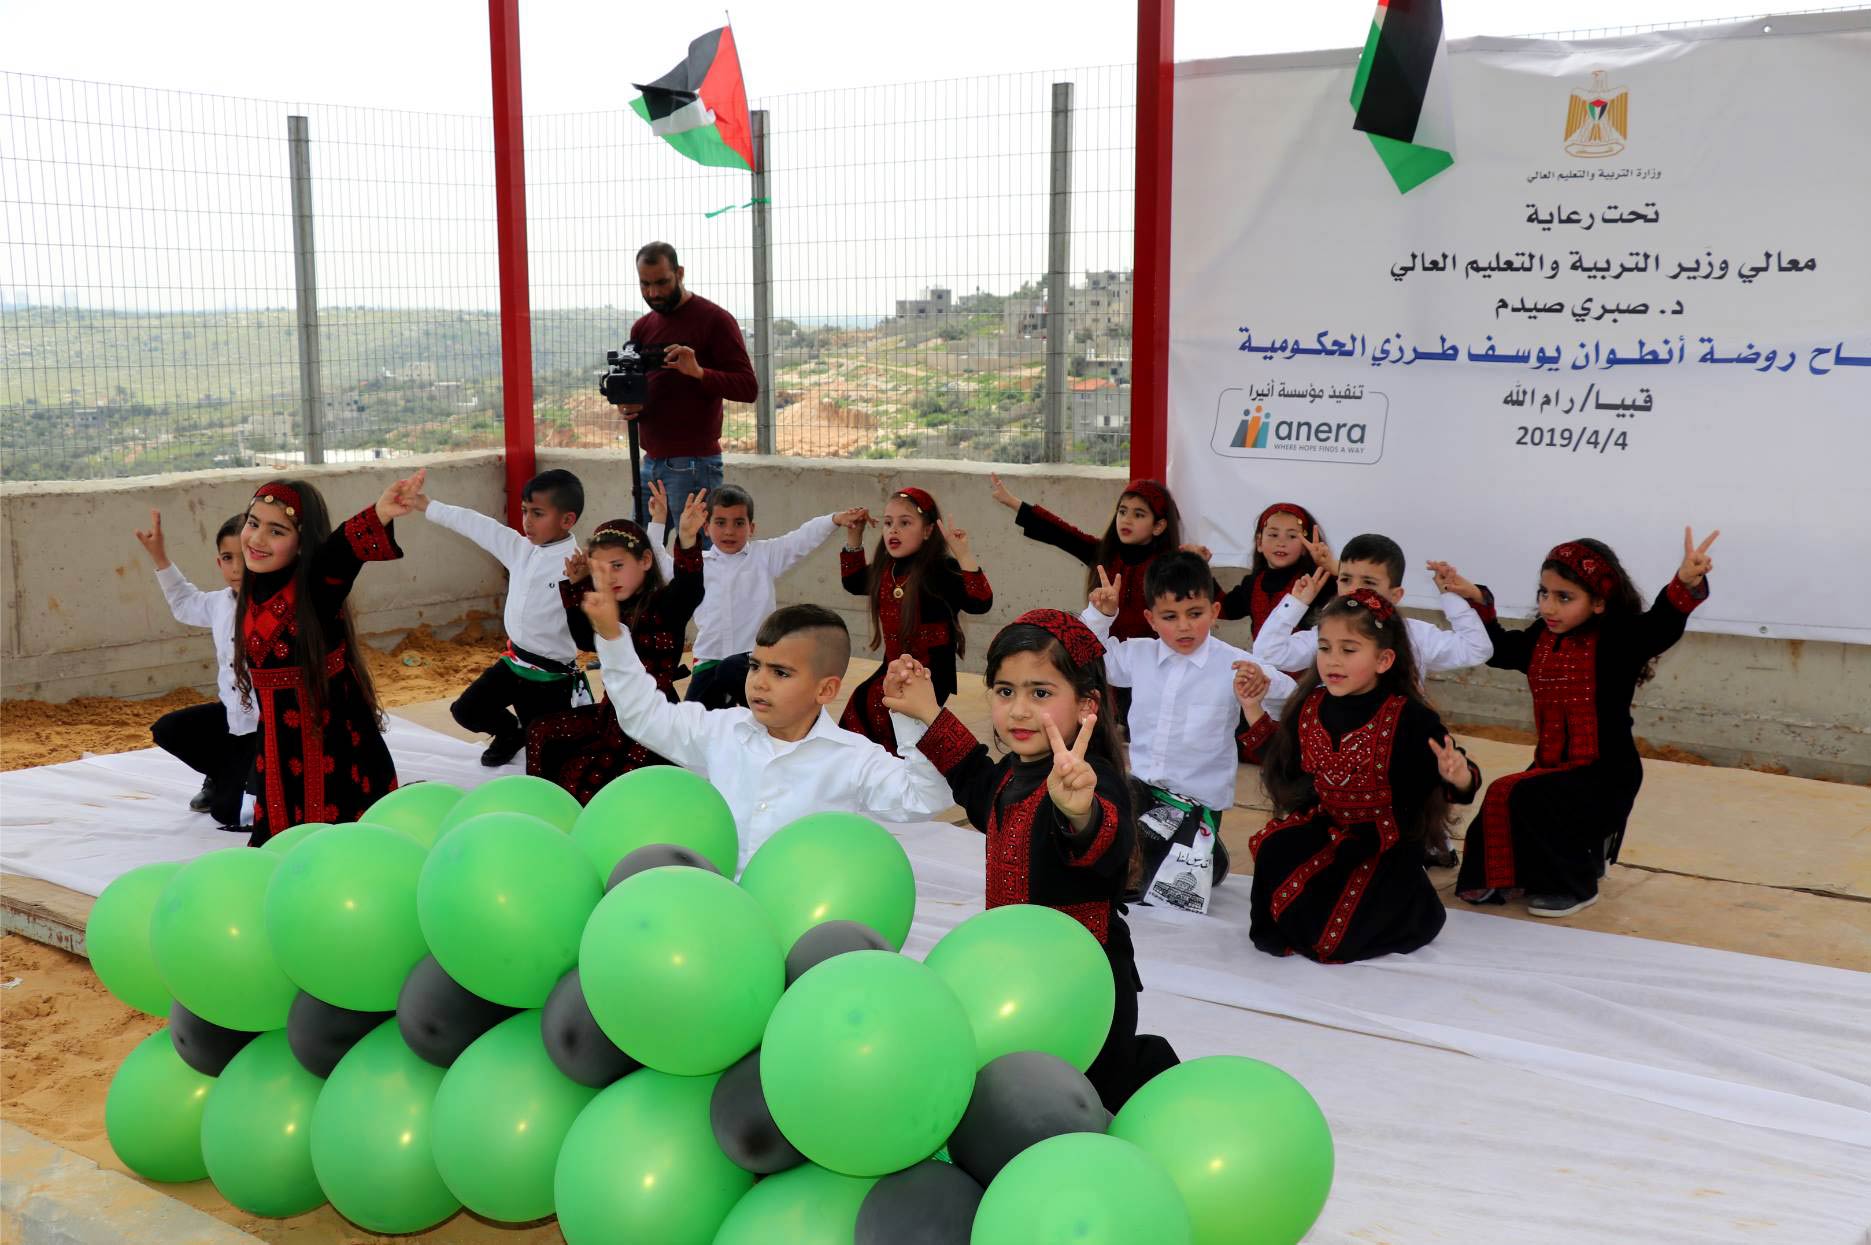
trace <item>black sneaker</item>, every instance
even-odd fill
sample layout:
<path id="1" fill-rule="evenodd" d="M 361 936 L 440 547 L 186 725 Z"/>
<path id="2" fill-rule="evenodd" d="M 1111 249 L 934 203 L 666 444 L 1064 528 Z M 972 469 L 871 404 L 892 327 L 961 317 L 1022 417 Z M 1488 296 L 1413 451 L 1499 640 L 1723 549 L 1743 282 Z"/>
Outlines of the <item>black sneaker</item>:
<path id="1" fill-rule="evenodd" d="M 1456 868 L 1460 862 L 1460 857 L 1453 844 L 1445 840 L 1442 845 L 1433 848 L 1425 845 L 1424 852 L 1424 864 L 1426 868 Z"/>
<path id="2" fill-rule="evenodd" d="M 1582 899 L 1567 895 L 1530 895 L 1527 902 L 1530 914 L 1538 917 L 1555 918 L 1569 916 L 1596 903 L 1598 899 L 1597 893 Z"/>
<path id="3" fill-rule="evenodd" d="M 498 767 L 506 765 L 525 747 L 525 735 L 517 734 L 512 736 L 495 738 L 481 755 L 480 762 L 485 767 Z"/>
<path id="4" fill-rule="evenodd" d="M 189 806 L 191 811 L 199 813 L 209 811 L 212 805 L 214 794 L 212 778 L 204 778 L 203 784 L 197 794 L 190 799 Z"/>
<path id="5" fill-rule="evenodd" d="M 1229 875 L 1231 867 L 1230 855 L 1223 841 L 1216 835 L 1213 849 L 1212 864 L 1212 886 L 1220 886 Z"/>

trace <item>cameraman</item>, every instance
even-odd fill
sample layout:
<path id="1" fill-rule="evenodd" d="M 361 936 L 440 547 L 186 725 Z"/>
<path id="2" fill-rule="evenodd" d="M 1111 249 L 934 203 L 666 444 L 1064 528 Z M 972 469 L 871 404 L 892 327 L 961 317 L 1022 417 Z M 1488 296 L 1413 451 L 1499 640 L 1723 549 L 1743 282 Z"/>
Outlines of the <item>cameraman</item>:
<path id="1" fill-rule="evenodd" d="M 626 418 L 638 418 L 645 463 L 644 482 L 661 482 L 675 507 L 692 492 L 705 488 L 711 495 L 722 483 L 721 435 L 724 399 L 750 403 L 757 399 L 758 384 L 738 321 L 726 309 L 686 289 L 675 249 L 665 242 L 651 242 L 641 248 L 636 257 L 642 296 L 651 310 L 634 323 L 629 338 L 638 345 L 669 345 L 663 367 L 649 374 L 647 403 L 620 407 Z"/>

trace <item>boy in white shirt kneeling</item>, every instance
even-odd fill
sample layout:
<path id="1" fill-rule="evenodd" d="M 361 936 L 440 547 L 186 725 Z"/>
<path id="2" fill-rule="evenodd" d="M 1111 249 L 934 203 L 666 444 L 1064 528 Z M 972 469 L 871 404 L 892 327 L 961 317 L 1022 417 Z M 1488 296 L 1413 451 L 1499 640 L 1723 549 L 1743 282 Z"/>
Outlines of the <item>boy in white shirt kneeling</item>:
<path id="1" fill-rule="evenodd" d="M 593 625 L 606 695 L 625 734 L 712 782 L 729 804 L 739 832 L 739 870 L 766 839 L 794 819 L 820 811 L 849 811 L 896 822 L 925 819 L 953 804 L 948 784 L 930 765 L 913 766 L 862 736 L 838 727 L 825 707 L 837 700 L 851 655 L 848 629 L 836 613 L 817 605 L 790 605 L 768 615 L 754 636 L 745 684 L 746 707 L 711 709 L 692 701 L 669 704 L 641 663 L 612 598 L 589 593 L 582 606 Z M 913 744 L 926 728 L 918 721 L 893 714 L 898 741 Z"/>
<path id="2" fill-rule="evenodd" d="M 1110 640 L 1110 629 L 1118 609 L 1121 584 L 1100 573 L 1101 584 L 1081 618 L 1104 641 L 1106 673 L 1114 687 L 1131 687 L 1130 754 L 1142 863 L 1140 883 L 1145 899 L 1205 912 L 1210 889 L 1227 877 L 1229 859 L 1218 833 L 1223 812 L 1233 805 L 1239 756 L 1238 727 L 1241 712 L 1234 688 L 1237 669 L 1253 667 L 1268 678 L 1265 721 L 1271 724 L 1296 686 L 1292 678 L 1210 633 L 1219 616 L 1214 577 L 1207 562 L 1197 553 L 1180 551 L 1159 556 L 1147 570 L 1145 592 L 1154 639 Z"/>

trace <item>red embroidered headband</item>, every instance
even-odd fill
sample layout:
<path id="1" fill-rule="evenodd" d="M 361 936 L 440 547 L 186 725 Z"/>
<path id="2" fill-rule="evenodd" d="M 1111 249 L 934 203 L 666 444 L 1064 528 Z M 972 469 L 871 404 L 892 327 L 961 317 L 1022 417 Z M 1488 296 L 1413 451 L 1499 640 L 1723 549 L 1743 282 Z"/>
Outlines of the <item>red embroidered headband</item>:
<path id="1" fill-rule="evenodd" d="M 1084 666 L 1103 657 L 1104 647 L 1095 634 L 1077 617 L 1060 610 L 1043 608 L 1028 611 L 1017 618 L 1014 624 L 1034 626 L 1046 631 L 1059 641 L 1075 665 Z"/>
<path id="2" fill-rule="evenodd" d="M 588 547 L 595 547 L 601 544 L 618 544 L 631 553 L 638 553 L 650 547 L 647 535 L 639 525 L 628 519 L 615 519 L 600 524 L 591 537 Z"/>
<path id="3" fill-rule="evenodd" d="M 1569 541 L 1554 547 L 1547 555 L 1547 561 L 1558 563 L 1573 573 L 1574 577 L 1598 598 L 1609 598 L 1616 591 L 1618 576 L 1603 556 L 1579 541 Z"/>
<path id="4" fill-rule="evenodd" d="M 1367 588 L 1358 588 L 1344 598 L 1348 606 L 1358 606 L 1369 610 L 1380 626 L 1388 625 L 1395 617 L 1395 606 L 1391 601 Z"/>
<path id="5" fill-rule="evenodd" d="M 250 503 L 257 501 L 281 506 L 288 517 L 297 520 L 302 510 L 302 502 L 298 492 L 282 481 L 274 481 L 264 485 L 256 491 Z"/>
<path id="6" fill-rule="evenodd" d="M 1155 480 L 1143 479 L 1134 479 L 1126 487 L 1123 494 L 1137 497 L 1144 501 L 1158 518 L 1167 518 L 1170 510 L 1169 494 L 1165 487 Z"/>
<path id="7" fill-rule="evenodd" d="M 1291 502 L 1280 502 L 1269 506 L 1261 512 L 1255 526 L 1256 537 L 1271 518 L 1277 513 L 1287 513 L 1299 518 L 1308 533 L 1317 526 L 1316 521 L 1305 508 Z"/>
<path id="8" fill-rule="evenodd" d="M 892 495 L 909 501 L 925 517 L 936 509 L 936 504 L 931 494 L 919 488 L 913 487 L 908 487 L 898 490 Z"/>

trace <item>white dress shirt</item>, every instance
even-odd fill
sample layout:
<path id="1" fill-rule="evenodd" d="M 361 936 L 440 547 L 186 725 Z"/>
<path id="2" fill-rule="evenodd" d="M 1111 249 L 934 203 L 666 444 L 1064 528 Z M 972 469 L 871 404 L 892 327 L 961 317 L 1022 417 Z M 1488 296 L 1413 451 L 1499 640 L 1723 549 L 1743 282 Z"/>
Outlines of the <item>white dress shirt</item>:
<path id="1" fill-rule="evenodd" d="M 732 555 L 713 547 L 702 552 L 705 595 L 694 616 L 697 630 L 692 653 L 696 661 L 715 661 L 751 651 L 760 625 L 777 606 L 775 583 L 778 577 L 818 548 L 836 529 L 830 515 L 815 517 L 782 537 L 753 541 Z M 673 576 L 673 558 L 665 546 L 667 525 L 652 522 L 647 532 L 665 579 Z"/>
<path id="2" fill-rule="evenodd" d="M 596 639 L 606 696 L 624 733 L 670 760 L 707 778 L 729 803 L 739 834 L 739 868 L 744 868 L 754 851 L 783 826 L 810 813 L 843 810 L 895 821 L 924 820 L 954 803 L 949 785 L 932 767 L 911 765 L 865 737 L 840 728 L 823 708 L 807 735 L 799 741 L 776 740 L 745 708 L 711 710 L 696 702 L 668 703 L 641 663 L 627 628 L 617 640 Z M 900 748 L 910 750 L 926 729 L 920 721 L 892 714 Z"/>
<path id="3" fill-rule="evenodd" d="M 217 694 L 226 714 L 228 731 L 234 735 L 251 734 L 258 727 L 258 704 L 243 705 L 232 665 L 237 623 L 238 596 L 232 587 L 210 592 L 197 589 L 178 567 L 172 563 L 155 574 L 175 619 L 182 624 L 210 629 L 217 658 Z"/>
<path id="4" fill-rule="evenodd" d="M 564 562 L 577 548 L 572 535 L 546 545 L 536 545 L 518 530 L 476 511 L 431 500 L 425 512 L 429 520 L 472 541 L 501 562 L 508 572 L 508 587 L 502 622 L 510 642 L 535 654 L 569 664 L 575 660 L 578 651 L 569 629 L 558 585 L 565 580 Z"/>
<path id="5" fill-rule="evenodd" d="M 1131 770 L 1136 778 L 1223 812 L 1234 803 L 1238 758 L 1236 730 L 1241 710 L 1233 690 L 1235 661 L 1251 661 L 1266 671 L 1271 682 L 1262 707 L 1276 719 L 1297 685 L 1290 677 L 1247 652 L 1211 636 L 1190 655 L 1182 655 L 1156 637 L 1113 641 L 1109 635 L 1113 620 L 1089 605 L 1080 617 L 1105 644 L 1105 669 L 1111 685 L 1134 689 L 1128 717 Z"/>
<path id="6" fill-rule="evenodd" d="M 1447 631 L 1421 619 L 1405 618 L 1406 632 L 1416 660 L 1419 682 L 1431 673 L 1483 665 L 1493 656 L 1493 646 L 1482 621 L 1466 598 L 1444 591 L 1438 601 L 1452 628 Z M 1310 668 L 1317 659 L 1317 629 L 1292 630 L 1310 607 L 1288 595 L 1281 600 L 1254 637 L 1253 653 L 1257 660 L 1288 670 Z"/>

